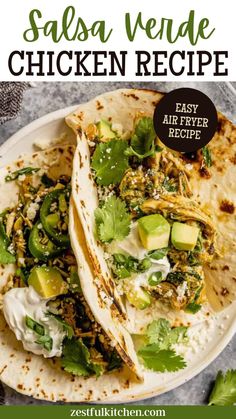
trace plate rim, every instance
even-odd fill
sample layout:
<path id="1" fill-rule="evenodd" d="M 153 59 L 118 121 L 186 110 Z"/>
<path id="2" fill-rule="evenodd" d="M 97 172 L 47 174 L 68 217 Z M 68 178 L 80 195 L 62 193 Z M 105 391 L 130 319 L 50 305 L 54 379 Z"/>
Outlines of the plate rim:
<path id="1" fill-rule="evenodd" d="M 129 395 L 121 394 L 122 400 L 118 400 L 111 398 L 105 399 L 104 402 L 92 402 L 92 404 L 115 404 L 130 403 L 147 400 L 153 397 L 157 397 L 162 394 L 166 393 L 179 387 L 198 375 L 205 369 L 217 358 L 230 342 L 236 332 L 236 319 L 232 318 L 232 322 L 217 347 L 212 349 L 206 358 L 197 366 L 181 376 L 176 377 L 169 386 L 165 384 L 163 389 L 156 389 L 150 391 L 146 390 L 144 393 L 135 395 L 132 397 Z M 18 130 L 0 145 L 0 157 L 2 158 L 4 154 L 8 153 L 13 146 L 24 138 L 24 136 L 28 135 L 33 131 L 42 127 L 50 122 L 61 121 L 69 114 L 77 109 L 79 105 L 72 105 L 46 114 L 32 121 L 28 124 Z M 45 400 L 33 396 L 29 396 L 37 400 Z M 27 393 L 16 391 L 18 394 L 27 395 Z M 1 163 L 0 167 L 2 167 Z"/>
<path id="2" fill-rule="evenodd" d="M 73 105 L 65 108 L 62 108 L 44 115 L 32 121 L 28 124 L 19 129 L 0 145 L 0 156 L 1 158 L 4 154 L 8 152 L 10 148 L 16 144 L 22 137 L 27 135 L 31 133 L 32 131 L 37 129 L 45 125 L 50 121 L 51 122 L 56 121 L 60 119 L 64 119 L 67 114 L 69 114 L 78 108 L 79 105 Z"/>

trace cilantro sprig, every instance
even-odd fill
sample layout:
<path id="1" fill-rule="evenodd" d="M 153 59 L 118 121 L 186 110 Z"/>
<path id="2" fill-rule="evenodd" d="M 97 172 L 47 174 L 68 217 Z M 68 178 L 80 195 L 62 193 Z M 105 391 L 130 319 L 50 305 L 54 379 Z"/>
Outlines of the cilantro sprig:
<path id="1" fill-rule="evenodd" d="M 149 156 L 152 156 L 155 152 L 155 146 L 154 141 L 156 137 L 155 130 L 153 124 L 153 119 L 149 117 L 144 117 L 140 119 L 135 128 L 135 132 L 131 138 L 130 146 L 125 153 L 129 156 L 136 156 L 140 160 L 141 160 Z"/>
<path id="2" fill-rule="evenodd" d="M 223 371 L 219 371 L 216 378 L 215 384 L 209 398 L 209 405 L 228 406 L 232 405 L 236 403 L 236 370 L 231 369 L 226 372 L 224 376 L 222 372 Z"/>
<path id="3" fill-rule="evenodd" d="M 168 320 L 162 318 L 152 322 L 147 329 L 146 338 L 148 343 L 139 349 L 138 354 L 141 357 L 144 364 L 148 369 L 159 372 L 171 371 L 173 372 L 186 367 L 186 363 L 183 357 L 179 355 L 178 356 L 173 348 L 172 350 L 172 345 L 178 343 L 187 341 L 187 327 L 180 327 L 172 328 Z"/>
<path id="4" fill-rule="evenodd" d="M 91 360 L 90 352 L 81 339 L 77 339 L 73 338 L 71 340 L 67 339 L 64 343 L 62 356 L 61 363 L 64 369 L 68 372 L 78 376 L 88 376 L 93 375 L 100 376 L 103 372 L 103 368 L 101 365 L 97 364 Z"/>
<path id="5" fill-rule="evenodd" d="M 125 153 L 128 147 L 128 143 L 126 141 L 118 140 L 112 140 L 105 143 L 100 143 L 98 144 L 94 153 L 92 159 L 91 167 L 95 170 L 96 177 L 96 181 L 99 185 L 103 186 L 107 186 L 111 184 L 116 184 L 120 182 L 126 170 L 129 168 L 128 157 Z"/>
<path id="6" fill-rule="evenodd" d="M 187 327 L 183 326 L 172 328 L 169 321 L 163 318 L 159 318 L 161 319 L 153 321 L 148 327 L 147 330 L 147 334 L 150 345 L 154 343 L 159 346 L 160 350 L 168 349 L 174 344 L 187 341 Z"/>
<path id="7" fill-rule="evenodd" d="M 98 238 L 103 242 L 110 242 L 113 240 L 122 240 L 129 234 L 130 230 L 130 216 L 127 210 L 125 203 L 120 199 L 114 196 L 111 196 L 105 201 L 103 205 L 95 210 L 95 222 L 96 222 Z"/>

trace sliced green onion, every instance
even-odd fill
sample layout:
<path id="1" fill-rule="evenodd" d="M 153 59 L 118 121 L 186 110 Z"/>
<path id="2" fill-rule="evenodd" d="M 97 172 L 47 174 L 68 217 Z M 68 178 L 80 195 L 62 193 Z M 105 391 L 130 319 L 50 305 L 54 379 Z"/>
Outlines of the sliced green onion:
<path id="1" fill-rule="evenodd" d="M 45 335 L 45 330 L 44 326 L 40 324 L 30 317 L 28 316 L 26 316 L 25 320 L 26 326 L 37 333 L 38 335 L 43 336 Z"/>
<path id="2" fill-rule="evenodd" d="M 13 172 L 5 177 L 5 181 L 7 182 L 15 180 L 20 176 L 23 175 L 31 174 L 40 170 L 39 168 L 26 167 L 19 170 Z"/>
<path id="3" fill-rule="evenodd" d="M 154 286 L 159 284 L 162 280 L 162 272 L 158 271 L 158 272 L 153 273 L 149 276 L 148 281 L 149 285 Z"/>

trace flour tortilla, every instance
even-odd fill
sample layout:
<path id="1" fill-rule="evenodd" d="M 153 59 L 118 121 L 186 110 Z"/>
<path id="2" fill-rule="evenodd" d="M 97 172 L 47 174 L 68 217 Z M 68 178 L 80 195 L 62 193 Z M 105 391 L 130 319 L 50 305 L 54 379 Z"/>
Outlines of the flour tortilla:
<path id="1" fill-rule="evenodd" d="M 55 359 L 47 359 L 33 354 L 24 350 L 21 342 L 16 340 L 14 333 L 10 330 L 0 309 L 0 377 L 1 381 L 21 393 L 41 399 L 52 401 L 85 402 L 92 401 L 102 401 L 115 396 L 119 397 L 120 392 L 129 388 L 136 384 L 131 369 L 125 366 L 119 371 L 108 373 L 98 378 L 94 377 L 85 378 L 83 377 L 74 377 L 61 369 L 60 362 Z M 72 164 L 75 147 L 70 145 L 65 146 L 57 146 L 44 151 L 36 152 L 31 156 L 27 156 L 5 167 L 0 169 L 0 187 L 1 193 L 0 212 L 9 206 L 15 205 L 18 201 L 17 195 L 18 191 L 17 183 L 13 181 L 9 183 L 5 183 L 5 176 L 9 173 L 27 166 L 42 168 L 51 178 L 57 178 L 61 175 L 72 176 Z M 6 285 L 9 274 L 15 272 L 15 264 L 0 266 L 0 306 L 1 304 L 1 292 Z M 33 180 L 36 184 L 41 175 L 40 171 L 33 176 Z M 84 258 L 83 252 L 81 253 L 81 262 Z M 89 288 L 85 291 L 89 292 Z"/>
<path id="2" fill-rule="evenodd" d="M 163 315 L 171 321 L 172 325 L 186 324 L 192 325 L 206 319 L 212 311 L 222 309 L 234 301 L 236 297 L 236 264 L 234 260 L 236 244 L 236 232 L 235 211 L 231 214 L 226 214 L 219 210 L 219 200 L 229 200 L 236 208 L 236 188 L 234 180 L 236 173 L 236 127 L 222 115 L 218 112 L 219 124 L 219 129 L 208 147 L 212 150 L 213 166 L 209 170 L 211 176 L 208 180 L 199 175 L 200 163 L 193 164 L 191 175 L 191 181 L 193 188 L 193 198 L 199 201 L 202 206 L 207 208 L 212 215 L 216 229 L 218 229 L 217 248 L 221 249 L 222 259 L 218 259 L 209 266 L 204 267 L 207 287 L 207 297 L 210 304 L 206 303 L 201 311 L 195 315 L 188 314 L 182 311 L 176 312 L 171 309 L 166 309 L 159 304 L 150 307 L 142 311 L 133 309 L 127 302 L 128 320 L 128 326 L 131 333 L 137 333 L 142 332 L 150 321 Z M 93 245 L 93 253 L 98 254 L 104 268 L 104 273 L 108 280 L 106 262 L 99 243 L 95 244 L 94 237 L 94 210 L 98 202 L 96 187 L 93 182 L 89 168 L 90 155 L 88 146 L 84 132 L 88 125 L 102 119 L 107 120 L 111 123 L 122 125 L 124 132 L 132 132 L 134 119 L 138 113 L 152 117 L 156 105 L 163 96 L 160 92 L 147 90 L 129 89 L 121 89 L 100 96 L 81 106 L 66 118 L 67 123 L 77 135 L 77 147 L 75 155 L 74 167 L 75 171 L 74 176 L 73 198 L 77 213 L 83 226 L 87 246 L 90 251 Z M 82 178 L 83 191 L 76 187 Z M 86 161 L 86 175 L 83 167 Z M 221 160 L 222 154 L 227 161 Z M 181 160 L 183 155 L 177 153 Z M 96 269 L 94 264 L 94 273 Z"/>
<path id="3" fill-rule="evenodd" d="M 236 126 L 231 123 L 225 116 L 218 112 L 218 126 L 217 131 L 208 146 L 212 157 L 212 167 L 202 170 L 200 162 L 193 163 L 193 167 L 191 181 L 195 199 L 199 201 L 203 207 L 207 208 L 211 212 L 213 221 L 218 232 L 217 243 L 217 248 L 220 256 L 209 265 L 205 267 L 205 271 L 208 299 L 215 310 L 221 310 L 233 302 L 236 298 L 236 181 Z"/>

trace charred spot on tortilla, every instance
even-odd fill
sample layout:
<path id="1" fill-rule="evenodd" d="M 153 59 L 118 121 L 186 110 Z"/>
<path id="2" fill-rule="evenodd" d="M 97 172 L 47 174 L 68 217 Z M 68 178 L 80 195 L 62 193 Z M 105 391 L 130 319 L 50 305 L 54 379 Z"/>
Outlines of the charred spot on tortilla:
<path id="1" fill-rule="evenodd" d="M 79 165 L 80 169 L 83 168 L 84 164 L 82 160 L 82 157 L 80 151 L 78 151 L 79 161 Z"/>
<path id="2" fill-rule="evenodd" d="M 125 94 L 124 92 L 124 96 L 130 98 L 130 97 L 135 100 L 138 101 L 140 98 L 135 94 L 133 93 L 129 93 Z"/>
<path id="3" fill-rule="evenodd" d="M 229 294 L 229 290 L 228 289 L 223 287 L 221 290 L 221 295 L 224 296 L 228 295 Z"/>
<path id="4" fill-rule="evenodd" d="M 81 121 L 83 121 L 84 113 L 82 110 L 81 112 L 80 112 L 74 115 Z"/>
<path id="5" fill-rule="evenodd" d="M 79 140 L 82 133 L 83 132 L 81 126 L 78 126 L 76 130 L 78 135 L 78 140 Z"/>
<path id="6" fill-rule="evenodd" d="M 228 265 L 224 265 L 222 268 L 222 271 L 229 271 L 229 266 Z"/>
<path id="7" fill-rule="evenodd" d="M 2 375 L 2 374 L 8 367 L 8 365 L 4 365 L 2 369 L 0 371 L 0 375 Z"/>
<path id="8" fill-rule="evenodd" d="M 209 179 L 211 178 L 211 175 L 208 169 L 204 166 L 203 166 L 199 169 L 199 173 L 202 178 Z"/>
<path id="9" fill-rule="evenodd" d="M 236 164 L 236 152 L 233 157 L 230 158 L 231 164 L 232 162 L 235 166 Z"/>
<path id="10" fill-rule="evenodd" d="M 119 390 L 118 389 L 114 389 L 113 388 L 112 393 L 115 394 L 119 393 Z"/>
<path id="11" fill-rule="evenodd" d="M 98 110 L 102 110 L 104 107 L 99 100 L 97 100 L 96 105 L 96 109 Z"/>
<path id="12" fill-rule="evenodd" d="M 223 212 L 230 214 L 234 214 L 235 208 L 234 204 L 226 199 L 225 199 L 221 201 L 220 206 L 220 210 Z"/>
<path id="13" fill-rule="evenodd" d="M 224 132 L 224 128 L 223 124 L 224 120 L 220 118 L 218 118 L 217 131 L 219 133 L 223 132 L 221 131 L 223 130 Z"/>
<path id="14" fill-rule="evenodd" d="M 80 200 L 82 207 L 85 208 L 85 202 L 82 200 Z"/>

